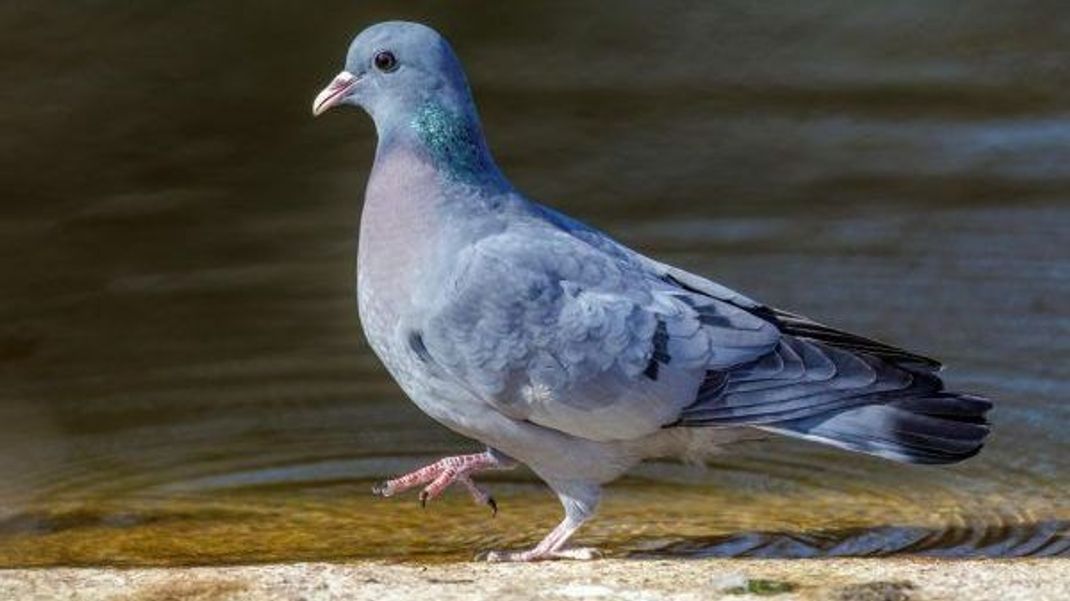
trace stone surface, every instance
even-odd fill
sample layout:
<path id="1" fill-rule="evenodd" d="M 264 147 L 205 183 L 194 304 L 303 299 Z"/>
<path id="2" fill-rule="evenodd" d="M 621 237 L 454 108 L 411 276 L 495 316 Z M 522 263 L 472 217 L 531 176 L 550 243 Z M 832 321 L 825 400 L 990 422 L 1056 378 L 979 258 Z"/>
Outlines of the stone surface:
<path id="1" fill-rule="evenodd" d="M 247 601 L 406 600 L 410 599 L 506 601 L 512 599 L 645 601 L 773 598 L 786 601 L 795 599 L 849 601 L 971 600 L 1036 601 L 1070 599 L 1070 558 L 1025 560 L 840 559 L 832 560 L 613 560 L 519 564 L 444 563 L 433 564 L 365 562 L 342 564 L 309 563 L 248 566 L 132 569 L 78 568 L 0 570 L 0 599 L 18 601 L 87 600 L 128 601 Z M 791 584 L 792 592 L 760 594 L 724 591 L 725 580 L 750 581 L 759 579 Z"/>

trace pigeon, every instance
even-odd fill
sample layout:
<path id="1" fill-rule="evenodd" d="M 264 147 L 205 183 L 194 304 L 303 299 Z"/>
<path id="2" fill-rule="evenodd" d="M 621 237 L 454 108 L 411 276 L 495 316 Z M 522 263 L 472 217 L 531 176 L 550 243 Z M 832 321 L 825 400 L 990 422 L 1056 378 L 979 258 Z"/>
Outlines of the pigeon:
<path id="1" fill-rule="evenodd" d="M 733 442 L 781 435 L 913 464 L 951 464 L 978 454 L 989 430 L 985 415 L 992 405 L 986 398 L 945 390 L 937 360 L 763 304 L 713 281 L 647 257 L 590 226 L 527 198 L 510 183 L 491 156 L 461 62 L 443 36 L 423 24 L 395 21 L 376 24 L 359 33 L 349 46 L 344 69 L 313 100 L 313 115 L 347 104 L 362 108 L 374 121 L 378 142 L 365 193 L 358 243 L 357 298 L 360 320 L 370 346 L 408 397 L 433 420 L 485 446 L 482 452 L 447 457 L 411 473 L 377 484 L 372 491 L 385 498 L 422 485 L 419 500 L 424 505 L 455 482 L 497 513 L 497 503 L 471 476 L 524 464 L 549 486 L 563 505 L 564 519 L 532 549 L 488 551 L 479 556 L 492 562 L 598 558 L 598 550 L 565 546 L 575 531 L 594 514 L 604 486 L 647 458 L 696 458 Z"/>

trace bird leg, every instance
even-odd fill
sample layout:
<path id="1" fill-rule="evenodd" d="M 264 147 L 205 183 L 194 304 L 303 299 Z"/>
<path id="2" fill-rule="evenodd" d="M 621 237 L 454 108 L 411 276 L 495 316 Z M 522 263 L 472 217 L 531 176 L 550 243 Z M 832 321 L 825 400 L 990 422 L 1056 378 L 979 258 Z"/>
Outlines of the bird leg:
<path id="1" fill-rule="evenodd" d="M 602 557 L 601 551 L 591 548 L 565 548 L 565 544 L 576 530 L 592 516 L 597 505 L 600 493 L 596 486 L 583 486 L 578 491 L 557 491 L 566 512 L 565 519 L 532 549 L 521 551 L 490 551 L 478 554 L 476 559 L 491 562 L 524 562 L 557 559 L 591 560 Z"/>
<path id="2" fill-rule="evenodd" d="M 584 522 L 566 518 L 556 527 L 539 543 L 531 549 L 520 551 L 490 551 L 477 555 L 477 560 L 481 559 L 490 562 L 525 562 L 556 559 L 565 559 L 588 560 L 601 557 L 601 553 L 597 549 L 589 548 L 564 548 L 565 543 Z"/>
<path id="3" fill-rule="evenodd" d="M 399 477 L 376 484 L 372 487 L 373 494 L 384 497 L 389 497 L 426 483 L 419 497 L 422 506 L 441 495 L 454 481 L 462 484 L 471 495 L 477 504 L 490 506 L 495 516 L 497 512 L 497 505 L 493 497 L 473 482 L 470 475 L 475 472 L 492 469 L 508 469 L 516 465 L 515 461 L 489 449 L 482 453 L 446 457 L 424 467 Z"/>

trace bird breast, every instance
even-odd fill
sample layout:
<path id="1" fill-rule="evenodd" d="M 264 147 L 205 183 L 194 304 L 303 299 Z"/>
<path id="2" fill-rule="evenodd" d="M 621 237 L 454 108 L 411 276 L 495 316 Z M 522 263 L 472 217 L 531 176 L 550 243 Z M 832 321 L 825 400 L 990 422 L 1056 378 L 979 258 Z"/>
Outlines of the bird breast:
<path id="1" fill-rule="evenodd" d="M 434 170 L 415 155 L 398 150 L 377 159 L 368 183 L 361 220 L 357 264 L 357 293 L 360 316 L 366 335 L 381 357 L 387 344 L 397 346 L 398 328 L 415 310 L 415 301 L 422 296 L 421 286 L 430 280 L 440 228 L 435 227 L 436 209 L 441 193 Z"/>

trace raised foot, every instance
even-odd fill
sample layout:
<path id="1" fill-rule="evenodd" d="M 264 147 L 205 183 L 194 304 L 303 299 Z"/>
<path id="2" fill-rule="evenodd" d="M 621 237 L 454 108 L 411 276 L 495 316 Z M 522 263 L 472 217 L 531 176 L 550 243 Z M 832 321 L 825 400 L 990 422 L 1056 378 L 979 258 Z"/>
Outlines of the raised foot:
<path id="1" fill-rule="evenodd" d="M 489 563 L 510 562 L 524 562 L 558 560 L 568 560 L 587 561 L 604 558 L 604 553 L 598 549 L 587 547 L 580 547 L 576 548 L 568 548 L 555 551 L 540 552 L 536 549 L 521 551 L 484 551 L 476 555 L 475 561 L 485 561 Z"/>
<path id="2" fill-rule="evenodd" d="M 472 481 L 470 474 L 478 471 L 504 467 L 491 452 L 448 457 L 400 477 L 375 484 L 372 488 L 373 495 L 389 497 L 419 485 L 426 484 L 419 494 L 420 505 L 425 507 L 428 502 L 438 497 L 453 483 L 460 483 L 466 488 L 476 503 L 490 507 L 493 515 L 497 514 L 498 508 L 495 500 Z"/>

